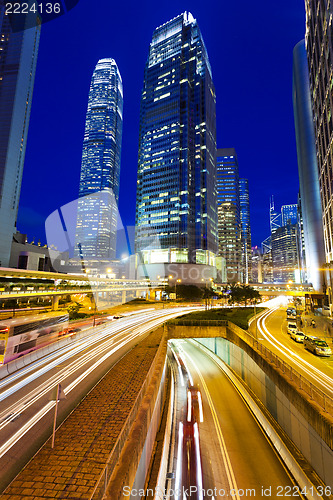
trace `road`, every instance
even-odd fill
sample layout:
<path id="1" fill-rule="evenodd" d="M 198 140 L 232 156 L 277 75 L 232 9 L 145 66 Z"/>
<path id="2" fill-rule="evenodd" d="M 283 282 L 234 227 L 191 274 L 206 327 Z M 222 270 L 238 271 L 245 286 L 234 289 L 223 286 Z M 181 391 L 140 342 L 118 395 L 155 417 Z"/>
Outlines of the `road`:
<path id="1" fill-rule="evenodd" d="M 59 382 L 66 395 L 66 400 L 59 402 L 58 425 L 86 394 L 116 362 L 150 331 L 168 319 L 179 315 L 190 309 L 177 307 L 172 309 L 145 311 L 110 322 L 87 331 L 86 336 L 33 363 L 0 381 L 0 460 L 1 464 L 0 477 L 0 492 L 5 487 L 50 435 L 53 421 L 55 401 L 51 399 L 55 388 Z"/>
<path id="2" fill-rule="evenodd" d="M 169 489 L 184 489 L 189 493 L 192 486 L 192 494 L 189 498 L 200 500 L 204 498 L 233 498 L 238 500 L 243 497 L 260 497 L 269 496 L 274 499 L 281 493 L 291 492 L 291 496 L 303 498 L 283 464 L 241 397 L 228 378 L 217 364 L 199 348 L 195 341 L 176 340 L 170 343 L 173 351 L 169 358 L 177 360 L 173 362 L 174 370 L 177 374 L 175 422 L 176 433 L 172 446 L 172 459 L 169 464 L 169 477 L 174 475 L 168 485 Z M 203 406 L 203 421 L 200 423 L 200 414 L 193 405 L 193 396 L 188 397 L 188 390 L 191 386 L 200 390 Z M 210 490 L 211 495 L 200 494 L 200 485 L 206 492 Z M 187 429 L 192 423 L 193 431 Z M 199 444 L 200 455 L 196 453 Z M 193 413 L 189 415 L 189 407 Z"/>
<path id="3" fill-rule="evenodd" d="M 305 350 L 302 343 L 297 343 L 291 339 L 287 331 L 286 308 L 280 307 L 271 309 L 261 315 L 257 322 L 257 335 L 261 343 L 267 346 L 273 352 L 283 359 L 299 373 L 324 392 L 328 396 L 333 398 L 333 355 L 329 357 L 319 357 Z M 333 349 L 332 339 L 326 335 L 319 328 L 303 327 L 302 330 L 306 334 L 318 336 L 326 339 L 330 347 Z M 251 331 L 255 334 L 255 329 L 252 323 Z"/>

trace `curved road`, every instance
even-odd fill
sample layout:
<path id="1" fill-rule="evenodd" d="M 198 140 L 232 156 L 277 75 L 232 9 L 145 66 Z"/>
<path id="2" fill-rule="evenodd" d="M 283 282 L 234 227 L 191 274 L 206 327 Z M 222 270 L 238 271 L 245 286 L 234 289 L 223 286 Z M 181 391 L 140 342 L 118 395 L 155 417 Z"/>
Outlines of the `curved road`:
<path id="1" fill-rule="evenodd" d="M 198 488 L 201 483 L 207 498 L 241 498 L 269 496 L 275 498 L 287 495 L 302 498 L 297 487 L 275 451 L 241 397 L 228 378 L 216 363 L 191 341 L 176 340 L 171 343 L 174 353 L 178 359 L 176 367 L 178 374 L 176 416 L 177 441 L 174 446 L 173 463 L 168 472 L 174 472 L 174 479 L 168 488 Z M 200 445 L 202 474 L 200 479 L 200 463 L 196 463 L 192 466 L 196 472 L 196 478 L 191 477 L 192 484 L 188 485 L 188 479 L 184 472 L 183 461 L 188 459 L 185 454 L 179 451 L 183 446 L 188 446 L 178 429 L 185 425 L 189 405 L 187 394 L 191 385 L 199 389 L 202 397 L 203 405 L 203 423 L 197 418 Z M 201 500 L 205 496 L 193 491 L 191 498 Z M 185 469 L 191 466 L 185 463 Z M 183 376 L 184 385 L 180 382 Z M 207 489 L 211 494 L 207 496 Z"/>

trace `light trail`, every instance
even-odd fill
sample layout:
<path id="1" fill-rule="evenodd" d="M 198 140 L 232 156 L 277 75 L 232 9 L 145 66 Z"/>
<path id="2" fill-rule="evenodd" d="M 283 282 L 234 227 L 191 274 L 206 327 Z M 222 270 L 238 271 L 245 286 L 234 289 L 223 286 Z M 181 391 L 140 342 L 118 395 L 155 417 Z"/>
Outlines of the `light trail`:
<path id="1" fill-rule="evenodd" d="M 13 405 L 6 409 L 0 416 L 1 421 L 0 430 L 10 423 L 16 415 L 36 403 L 51 390 L 54 386 L 70 376 L 93 357 L 102 356 L 96 361 L 73 381 L 63 388 L 66 396 L 97 368 L 117 351 L 128 344 L 129 342 L 141 337 L 154 328 L 162 323 L 169 317 L 175 317 L 184 313 L 183 310 L 176 309 L 166 311 L 153 313 L 145 325 L 142 325 L 142 317 L 139 322 L 141 325 L 133 331 L 133 324 L 124 329 L 105 341 L 102 345 L 95 346 L 92 351 L 90 350 L 82 355 L 79 359 L 75 360 L 67 367 L 53 376 L 37 388 L 26 395 Z M 0 446 L 0 458 L 4 455 L 38 422 L 54 407 L 55 402 L 53 401 L 46 404 L 16 432 Z M 59 358 L 55 364 L 59 365 Z M 105 329 L 103 332 L 98 332 L 105 334 Z M 126 334 L 129 329 L 131 331 Z M 109 348 L 113 345 L 112 349 Z"/>
<path id="2" fill-rule="evenodd" d="M 210 393 L 203 376 L 200 370 L 195 362 L 191 356 L 187 353 L 180 347 L 178 348 L 183 351 L 183 353 L 189 360 L 196 371 L 206 395 L 208 404 L 210 408 L 212 415 L 215 427 L 224 464 L 227 476 L 230 491 L 232 490 L 235 492 L 234 497 L 238 500 L 240 500 L 240 497 L 238 493 L 238 489 L 235 477 L 226 445 L 218 418 L 213 401 L 211 397 Z"/>
<path id="3" fill-rule="evenodd" d="M 266 321 L 270 315 L 279 308 L 275 308 L 267 312 L 259 318 L 258 325 L 258 329 L 265 339 L 273 346 L 290 361 L 307 374 L 313 379 L 317 382 L 327 391 L 333 396 L 333 379 L 318 369 L 310 363 L 305 360 L 294 351 L 290 349 L 285 345 L 276 339 L 269 331 L 266 325 Z"/>

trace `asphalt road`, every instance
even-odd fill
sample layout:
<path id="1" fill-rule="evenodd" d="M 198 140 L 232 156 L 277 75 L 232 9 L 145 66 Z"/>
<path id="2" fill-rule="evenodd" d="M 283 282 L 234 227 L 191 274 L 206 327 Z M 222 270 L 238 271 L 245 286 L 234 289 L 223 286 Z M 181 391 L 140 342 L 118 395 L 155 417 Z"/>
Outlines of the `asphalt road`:
<path id="1" fill-rule="evenodd" d="M 257 335 L 261 343 L 284 360 L 298 372 L 332 399 L 333 395 L 333 355 L 326 357 L 317 356 L 305 349 L 302 343 L 296 343 L 287 332 L 286 307 L 280 307 L 268 311 L 261 316 L 257 323 Z M 318 326 L 315 328 L 308 326 L 300 328 L 305 334 L 317 336 L 326 340 L 333 352 L 332 339 L 324 329 L 324 323 L 316 319 Z M 255 327 L 253 323 L 250 330 L 255 334 Z"/>
<path id="2" fill-rule="evenodd" d="M 52 431 L 55 402 L 51 395 L 59 382 L 66 395 L 66 399 L 59 402 L 57 425 L 66 417 L 87 393 L 121 357 L 158 325 L 162 324 L 165 320 L 183 313 L 183 308 L 146 311 L 116 320 L 87 331 L 84 337 L 33 363 L 0 381 L 0 492 L 49 437 Z"/>
<path id="3" fill-rule="evenodd" d="M 252 496 L 277 498 L 279 493 L 292 492 L 291 496 L 298 497 L 297 488 L 266 436 L 239 394 L 224 373 L 212 359 L 190 341 L 177 340 L 172 343 L 174 352 L 178 358 L 178 365 L 174 362 L 177 374 L 176 407 L 176 421 L 175 428 L 177 432 L 174 446 L 173 459 L 170 463 L 169 471 L 175 475 L 169 483 L 169 489 L 198 488 L 200 483 L 206 492 L 206 496 L 194 492 L 189 498 L 197 499 L 210 498 L 247 498 Z M 203 423 L 196 418 L 199 431 L 201 474 L 200 480 L 200 463 L 190 454 L 178 449 L 188 447 L 186 439 L 182 439 L 179 430 L 180 425 L 186 426 L 189 405 L 187 394 L 191 384 L 200 389 L 203 405 Z M 191 476 L 192 485 L 188 484 L 188 476 L 183 472 L 192 468 L 195 472 L 195 477 Z M 207 495 L 209 489 L 216 494 Z"/>

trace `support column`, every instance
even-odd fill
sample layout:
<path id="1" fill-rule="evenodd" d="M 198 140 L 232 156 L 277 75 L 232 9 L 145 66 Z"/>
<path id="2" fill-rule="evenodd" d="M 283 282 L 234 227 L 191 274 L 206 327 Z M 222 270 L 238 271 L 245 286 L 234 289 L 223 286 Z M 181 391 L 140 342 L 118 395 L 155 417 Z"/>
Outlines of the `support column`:
<path id="1" fill-rule="evenodd" d="M 60 296 L 58 295 L 53 295 L 52 298 L 52 309 L 53 311 L 57 311 L 58 309 L 59 304 L 59 300 Z"/>
<path id="2" fill-rule="evenodd" d="M 126 290 L 123 290 L 122 293 L 122 303 L 126 303 Z"/>

